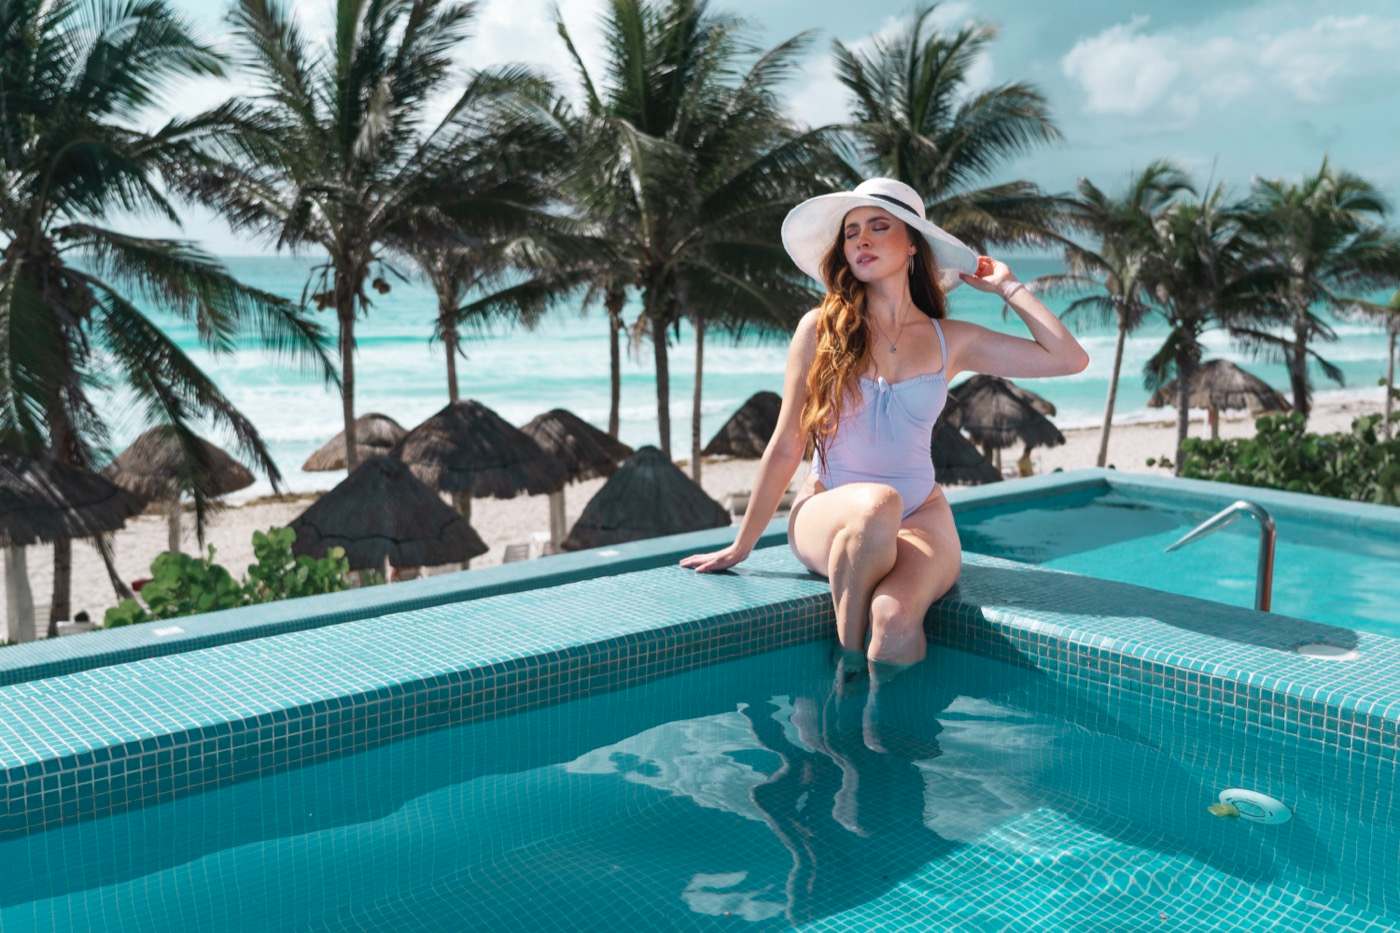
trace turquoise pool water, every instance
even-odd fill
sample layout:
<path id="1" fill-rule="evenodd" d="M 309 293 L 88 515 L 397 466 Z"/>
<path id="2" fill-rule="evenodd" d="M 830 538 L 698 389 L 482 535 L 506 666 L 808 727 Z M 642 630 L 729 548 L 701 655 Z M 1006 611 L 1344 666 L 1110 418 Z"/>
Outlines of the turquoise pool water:
<path id="1" fill-rule="evenodd" d="M 658 680 L 646 685 L 506 718 L 443 730 L 350 756 L 0 843 L 0 929 L 19 930 L 314 930 L 923 928 L 994 929 L 1393 928 L 1400 920 L 1393 768 L 1231 733 L 1122 690 L 1107 696 L 1071 690 L 1033 671 L 946 649 L 873 692 L 867 677 L 834 677 L 827 643 L 813 643 Z M 1229 785 L 1255 788 L 1285 800 L 1296 814 L 1287 825 L 1263 826 L 1212 817 L 1204 809 Z"/>
<path id="2" fill-rule="evenodd" d="M 1257 561 L 1258 525 L 1248 517 L 1174 552 L 1165 553 L 1166 546 L 1232 500 L 1205 508 L 1192 500 L 1175 501 L 1159 493 L 1145 494 L 1119 488 L 1093 487 L 958 510 L 955 518 L 965 550 L 1247 607 L 1253 607 Z M 1281 614 L 1393 636 L 1400 636 L 1400 536 L 1337 526 L 1329 522 L 1276 516 L 1277 538 L 1272 610 Z"/>

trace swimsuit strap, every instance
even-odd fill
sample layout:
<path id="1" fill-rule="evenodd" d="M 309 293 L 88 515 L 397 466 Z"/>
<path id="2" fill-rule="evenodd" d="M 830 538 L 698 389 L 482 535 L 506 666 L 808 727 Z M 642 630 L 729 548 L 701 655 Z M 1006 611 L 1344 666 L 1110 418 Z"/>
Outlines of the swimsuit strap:
<path id="1" fill-rule="evenodd" d="M 937 318 L 931 318 L 935 328 L 940 347 L 941 357 L 941 361 L 939 373 L 945 372 L 947 367 L 947 346 L 941 326 Z"/>

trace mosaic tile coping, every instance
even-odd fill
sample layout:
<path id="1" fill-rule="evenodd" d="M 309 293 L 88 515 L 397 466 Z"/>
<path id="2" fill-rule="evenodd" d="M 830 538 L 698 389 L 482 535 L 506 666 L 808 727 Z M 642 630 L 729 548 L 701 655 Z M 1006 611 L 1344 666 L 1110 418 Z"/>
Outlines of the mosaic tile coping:
<path id="1" fill-rule="evenodd" d="M 731 527 L 621 544 L 465 571 L 445 573 L 406 582 L 278 602 L 27 643 L 0 649 L 0 685 L 20 683 L 105 666 L 395 613 L 470 600 L 672 564 L 686 554 L 724 546 L 733 539 Z M 786 541 L 786 518 L 774 520 L 759 539 L 759 548 Z"/>
<path id="2" fill-rule="evenodd" d="M 485 719 L 651 680 L 662 675 L 830 635 L 832 611 L 825 581 L 801 568 L 784 545 L 759 551 L 733 573 L 700 575 L 673 566 L 563 585 L 548 593 L 515 593 L 153 658 L 0 688 L 1 833 L 14 834 L 131 807 L 361 749 L 462 721 Z M 971 554 L 956 588 L 931 609 L 926 625 L 935 641 L 1041 669 L 1053 678 L 1143 692 L 1177 706 L 1214 714 L 1247 733 L 1274 733 L 1349 753 L 1396 762 L 1400 716 L 1400 639 L 1355 634 L 1360 657 L 1345 668 L 1288 653 L 1288 644 L 1353 633 L 1290 619 Z"/>
<path id="3" fill-rule="evenodd" d="M 0 687 L 0 832 L 17 833 L 118 810 L 364 748 L 452 723 L 489 718 L 651 680 L 665 674 L 830 635 L 832 615 L 826 581 L 802 568 L 785 546 L 762 548 L 731 573 L 707 576 L 668 566 L 390 613 Z M 1059 679 L 1147 693 L 1168 703 L 1217 715 L 1246 733 L 1266 732 L 1394 764 L 1400 744 L 1400 641 L 978 555 L 966 555 L 961 581 L 929 614 L 925 625 L 935 641 L 1040 669 Z M 1289 650 L 1301 642 L 1342 643 L 1360 652 L 1355 662 L 1306 659 Z"/>
<path id="4" fill-rule="evenodd" d="M 395 613 L 670 565 L 686 554 L 722 547 L 732 541 L 733 526 L 429 577 L 398 584 L 280 602 L 19 645 L 0 650 L 0 685 L 14 684 L 126 662 Z M 1220 507 L 1240 497 L 1255 501 L 1279 516 L 1303 517 L 1345 529 L 1354 528 L 1400 536 L 1400 509 L 1237 485 L 1128 473 L 1107 469 L 1083 469 L 975 487 L 946 488 L 954 511 L 1057 495 L 1076 490 L 1127 487 L 1137 494 Z M 786 541 L 786 516 L 772 520 L 757 542 L 759 549 Z"/>

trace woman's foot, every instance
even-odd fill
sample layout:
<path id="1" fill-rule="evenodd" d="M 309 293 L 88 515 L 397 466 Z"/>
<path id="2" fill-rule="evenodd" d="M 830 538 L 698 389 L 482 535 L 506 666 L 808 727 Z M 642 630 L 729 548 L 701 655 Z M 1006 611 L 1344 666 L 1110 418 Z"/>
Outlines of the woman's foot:
<path id="1" fill-rule="evenodd" d="M 892 754 L 910 761 L 934 757 L 942 752 L 934 736 L 940 731 L 936 717 L 938 710 L 922 709 L 916 676 L 906 676 L 916 665 L 896 665 L 872 660 L 868 663 L 869 689 L 862 717 L 862 733 L 864 744 L 870 751 L 882 754 Z M 915 726 L 913 731 L 891 728 L 892 724 L 901 722 Z"/>

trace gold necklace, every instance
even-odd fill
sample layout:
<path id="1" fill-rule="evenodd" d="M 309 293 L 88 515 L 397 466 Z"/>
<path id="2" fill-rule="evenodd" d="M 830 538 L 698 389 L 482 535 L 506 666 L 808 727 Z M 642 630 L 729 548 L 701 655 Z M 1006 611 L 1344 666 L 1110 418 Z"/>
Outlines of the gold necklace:
<path id="1" fill-rule="evenodd" d="M 873 313 L 870 317 L 871 322 L 875 327 L 884 341 L 888 344 L 889 352 L 893 353 L 897 352 L 897 342 L 902 335 L 902 331 L 906 322 L 901 322 L 896 334 L 895 340 L 892 343 L 883 329 L 878 324 Z"/>

